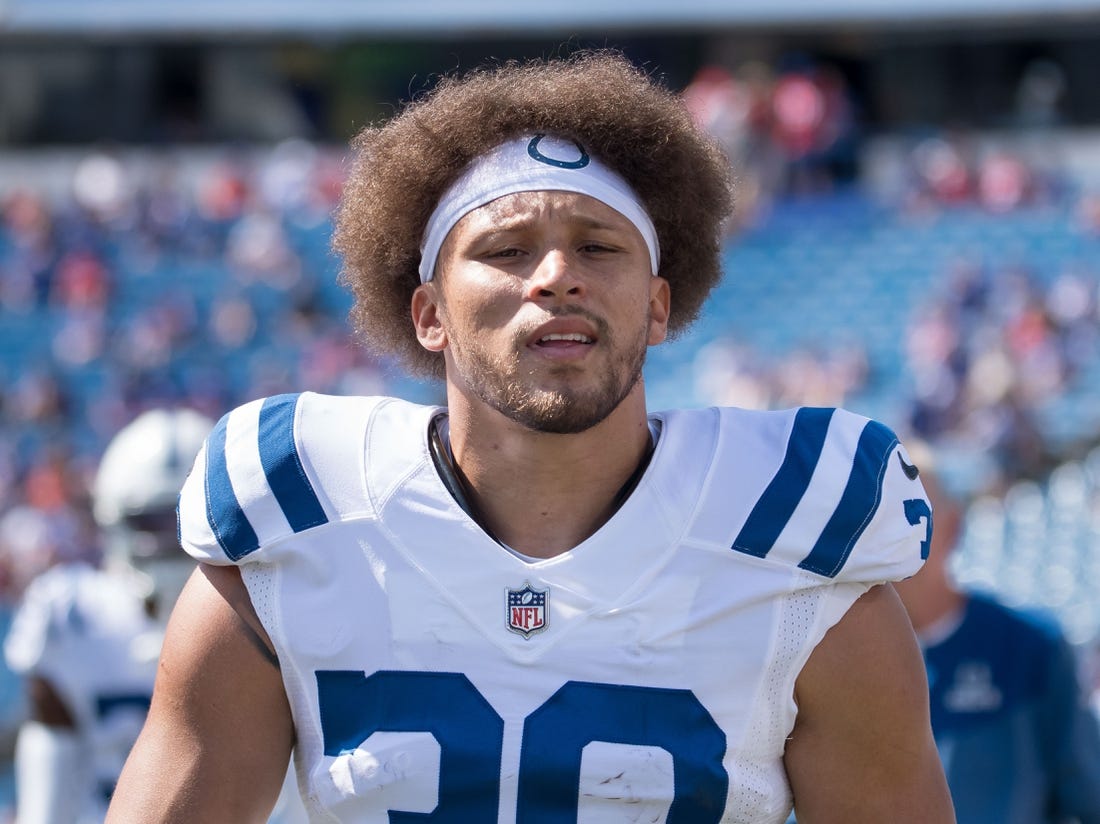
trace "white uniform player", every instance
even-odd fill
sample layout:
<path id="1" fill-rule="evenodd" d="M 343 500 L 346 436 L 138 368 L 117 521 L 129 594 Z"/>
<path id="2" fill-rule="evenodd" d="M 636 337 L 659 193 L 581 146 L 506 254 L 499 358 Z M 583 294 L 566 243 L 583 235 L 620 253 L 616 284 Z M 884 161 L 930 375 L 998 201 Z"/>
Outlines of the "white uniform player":
<path id="1" fill-rule="evenodd" d="M 39 577 L 28 588 L 3 647 L 9 667 L 29 681 L 32 718 L 21 727 L 16 751 L 16 783 L 19 824 L 99 824 L 106 815 L 107 805 L 125 761 L 143 726 L 150 703 L 167 617 L 195 562 L 179 549 L 175 511 L 179 490 L 214 422 L 190 409 L 159 409 L 142 413 L 111 440 L 100 462 L 92 492 L 94 513 L 105 543 L 105 568 L 97 570 L 85 564 L 58 566 Z M 305 820 L 295 792 L 280 797 L 281 824 Z"/>
<path id="2" fill-rule="evenodd" d="M 659 434 L 652 460 L 626 501 L 603 527 L 573 550 L 546 560 L 524 559 L 489 537 L 454 499 L 432 456 L 429 433 L 443 410 L 386 398 L 339 398 L 309 394 L 271 397 L 236 409 L 215 426 L 180 497 L 182 546 L 199 561 L 240 565 L 247 591 L 278 655 L 297 734 L 296 766 L 314 821 L 385 822 L 420 813 L 445 822 L 783 822 L 792 808 L 782 754 L 795 720 L 794 680 L 823 635 L 870 586 L 913 574 L 927 553 L 932 514 L 914 469 L 889 428 L 842 410 L 808 408 L 778 412 L 715 409 L 651 414 L 651 429 Z"/>
<path id="3" fill-rule="evenodd" d="M 63 824 L 102 821 L 121 768 L 143 724 L 150 701 L 167 614 L 194 564 L 178 547 L 173 511 L 181 485 L 213 422 L 193 410 L 156 410 L 143 413 L 113 437 L 100 462 L 92 491 L 93 511 L 105 545 L 103 570 L 82 564 L 58 566 L 30 584 L 4 645 L 8 665 L 28 681 L 31 719 L 20 729 L 16 755 L 16 787 L 19 824 Z"/>
<path id="4" fill-rule="evenodd" d="M 110 796 L 126 758 L 142 726 L 150 700 L 164 628 L 146 611 L 145 594 L 128 578 L 80 564 L 55 567 L 30 584 L 7 637 L 4 650 L 9 667 L 19 675 L 46 681 L 71 715 L 72 726 L 60 729 L 37 720 L 28 722 L 20 729 L 16 755 L 19 822 L 102 822 Z"/>

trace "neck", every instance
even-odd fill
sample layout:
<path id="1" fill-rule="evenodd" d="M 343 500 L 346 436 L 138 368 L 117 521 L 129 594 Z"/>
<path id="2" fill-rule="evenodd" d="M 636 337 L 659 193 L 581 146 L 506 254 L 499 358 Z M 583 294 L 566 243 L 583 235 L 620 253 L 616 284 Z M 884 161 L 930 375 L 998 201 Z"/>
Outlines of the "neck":
<path id="1" fill-rule="evenodd" d="M 449 409 L 450 445 L 470 503 L 480 517 L 483 527 L 501 542 L 523 554 L 541 558 L 552 557 L 575 547 L 599 529 L 614 513 L 621 502 L 621 493 L 641 464 L 649 457 L 651 442 L 641 382 L 603 422 L 582 433 L 565 435 L 537 432 L 510 421 L 497 412 L 480 405 L 456 404 Z"/>
<path id="2" fill-rule="evenodd" d="M 966 595 L 955 588 L 939 570 L 934 568 L 922 570 L 915 577 L 893 584 L 902 600 L 914 629 L 920 635 L 946 618 L 959 612 L 966 603 Z"/>

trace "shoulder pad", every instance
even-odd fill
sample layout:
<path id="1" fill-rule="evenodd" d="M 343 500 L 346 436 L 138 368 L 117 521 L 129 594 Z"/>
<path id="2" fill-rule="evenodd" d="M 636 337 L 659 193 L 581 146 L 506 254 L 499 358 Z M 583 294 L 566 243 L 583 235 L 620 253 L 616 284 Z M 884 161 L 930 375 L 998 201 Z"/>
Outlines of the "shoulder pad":
<path id="1" fill-rule="evenodd" d="M 916 471 L 893 431 L 881 423 L 840 409 L 802 408 L 795 412 L 778 467 L 756 501 L 733 542 L 732 548 L 750 555 L 786 563 L 827 578 L 867 583 L 897 580 L 914 574 L 927 556 L 931 537 L 931 508 Z"/>
<path id="2" fill-rule="evenodd" d="M 81 587 L 95 586 L 97 573 L 84 564 L 61 564 L 48 570 L 33 580 L 26 589 L 4 642 L 4 652 L 7 663 L 13 671 L 23 673 L 34 671 L 42 664 L 50 646 L 65 637 L 80 633 L 80 616 L 77 606 Z"/>
<path id="3" fill-rule="evenodd" d="M 217 564 L 239 563 L 253 559 L 261 547 L 288 536 L 321 526 L 345 513 L 340 492 L 358 488 L 363 440 L 371 399 L 335 397 L 304 393 L 280 395 L 254 401 L 232 410 L 221 419 L 209 435 L 182 490 L 177 512 L 181 546 L 197 560 Z"/>

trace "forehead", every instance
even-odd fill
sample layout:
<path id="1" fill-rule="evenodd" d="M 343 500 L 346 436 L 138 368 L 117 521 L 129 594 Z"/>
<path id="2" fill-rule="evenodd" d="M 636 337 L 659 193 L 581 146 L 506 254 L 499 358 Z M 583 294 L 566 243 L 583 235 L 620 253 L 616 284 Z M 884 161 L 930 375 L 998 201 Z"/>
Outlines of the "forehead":
<path id="1" fill-rule="evenodd" d="M 620 213 L 601 201 L 588 195 L 572 192 L 539 190 L 505 195 L 467 213 L 455 225 L 452 234 L 466 234 L 471 232 L 498 231 L 521 227 L 542 222 L 569 222 L 593 227 L 637 232 L 631 221 Z"/>

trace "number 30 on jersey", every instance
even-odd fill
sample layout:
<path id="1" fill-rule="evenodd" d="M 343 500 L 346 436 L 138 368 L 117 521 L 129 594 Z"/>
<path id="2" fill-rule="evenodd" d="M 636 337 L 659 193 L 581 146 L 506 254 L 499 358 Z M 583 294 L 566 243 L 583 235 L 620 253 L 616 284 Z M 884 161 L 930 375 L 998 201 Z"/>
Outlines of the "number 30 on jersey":
<path id="1" fill-rule="evenodd" d="M 581 805 L 589 802 L 588 794 L 582 792 L 582 762 L 586 747 L 600 743 L 652 749 L 671 763 L 667 823 L 672 824 L 717 824 L 721 819 L 728 792 L 728 777 L 722 763 L 727 737 L 692 691 L 569 681 L 524 720 L 518 777 L 516 824 L 577 824 Z M 362 671 L 329 670 L 316 672 L 325 755 L 336 758 L 362 749 L 372 736 L 390 733 L 417 733 L 430 736 L 438 749 L 437 797 L 426 805 L 395 794 L 389 813 L 390 824 L 465 824 L 497 821 L 505 722 L 465 675 L 459 673 L 380 671 L 368 676 Z"/>

